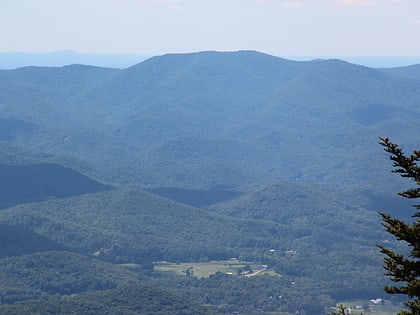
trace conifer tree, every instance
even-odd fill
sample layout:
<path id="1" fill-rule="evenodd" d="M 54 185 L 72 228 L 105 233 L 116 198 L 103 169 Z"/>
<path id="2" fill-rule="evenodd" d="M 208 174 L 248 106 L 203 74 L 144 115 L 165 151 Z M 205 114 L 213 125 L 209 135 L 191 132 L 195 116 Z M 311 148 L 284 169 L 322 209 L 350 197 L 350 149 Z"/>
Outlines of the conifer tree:
<path id="1" fill-rule="evenodd" d="M 407 295 L 409 299 L 405 304 L 409 308 L 400 312 L 399 315 L 420 315 L 420 205 L 414 205 L 416 210 L 413 216 L 413 222 L 409 223 L 403 221 L 395 218 L 388 214 L 380 212 L 386 231 L 394 235 L 397 240 L 405 242 L 409 247 L 409 254 L 401 254 L 383 246 L 379 246 L 382 253 L 385 254 L 384 263 L 385 274 L 388 275 L 395 285 L 385 287 L 385 291 L 392 294 L 400 294 Z M 390 154 L 390 158 L 393 162 L 394 172 L 399 174 L 403 177 L 410 178 L 415 181 L 417 187 L 400 193 L 398 195 L 411 199 L 420 198 L 420 151 L 415 151 L 409 156 L 404 154 L 403 150 L 393 143 L 387 138 L 380 138 L 380 144 L 385 147 L 384 150 Z"/>
<path id="2" fill-rule="evenodd" d="M 329 315 L 348 315 L 348 313 L 346 307 L 344 305 L 340 304 L 339 306 L 338 304 L 337 311 L 334 311 L 327 314 Z"/>

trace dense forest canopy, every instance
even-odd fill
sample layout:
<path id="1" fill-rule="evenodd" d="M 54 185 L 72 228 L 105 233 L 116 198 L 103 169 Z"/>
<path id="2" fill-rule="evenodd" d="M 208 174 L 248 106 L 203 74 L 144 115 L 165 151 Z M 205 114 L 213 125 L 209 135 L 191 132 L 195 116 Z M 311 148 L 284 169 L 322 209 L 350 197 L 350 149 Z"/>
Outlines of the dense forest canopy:
<path id="1" fill-rule="evenodd" d="M 230 53 L 208 52 L 157 56 L 125 69 L 112 69 L 80 65 L 60 67 L 28 67 L 12 70 L 0 70 L 0 261 L 0 314 L 72 312 L 146 314 L 161 312 L 167 314 L 229 313 L 262 314 L 285 312 L 291 314 L 324 314 L 338 302 L 384 299 L 387 310 L 401 309 L 400 298 L 386 296 L 382 288 L 389 283 L 382 270 L 382 258 L 375 244 L 401 249 L 401 244 L 382 229 L 377 211 L 384 210 L 392 214 L 409 204 L 393 194 L 405 187 L 403 181 L 389 174 L 383 155 L 376 145 L 378 134 L 386 134 L 408 147 L 417 146 L 420 132 L 420 79 L 417 66 L 391 69 L 373 69 L 338 60 L 292 61 L 252 51 Z"/>

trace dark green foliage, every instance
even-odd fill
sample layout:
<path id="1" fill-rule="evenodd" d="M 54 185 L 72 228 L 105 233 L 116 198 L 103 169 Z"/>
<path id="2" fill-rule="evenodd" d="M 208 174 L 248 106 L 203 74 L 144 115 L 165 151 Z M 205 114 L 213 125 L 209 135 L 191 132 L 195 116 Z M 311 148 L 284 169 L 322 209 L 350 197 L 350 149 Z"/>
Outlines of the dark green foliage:
<path id="1" fill-rule="evenodd" d="M 63 250 L 64 246 L 32 231 L 23 229 L 18 227 L 4 224 L 0 224 L 0 258 L 12 256 L 17 256 L 25 254 L 43 251 L 48 250 Z"/>
<path id="2" fill-rule="evenodd" d="M 113 265 L 94 258 L 85 256 L 79 254 L 63 251 L 45 251 L 43 252 L 20 256 L 4 258 L 0 260 L 0 293 L 4 303 L 12 303 L 16 301 L 11 298 L 7 288 L 18 288 L 26 291 L 28 295 L 32 294 L 31 299 L 38 299 L 50 295 L 66 295 L 90 291 L 104 290 L 123 285 L 140 283 L 142 276 L 121 266 Z M 18 297 L 17 302 L 23 298 Z"/>
<path id="3" fill-rule="evenodd" d="M 148 315 L 152 314 L 161 315 L 196 315 L 213 314 L 213 312 L 165 291 L 148 287 L 140 286 L 132 286 L 107 291 L 74 296 L 40 302 L 29 302 L 5 306 L 0 306 L 0 314 L 8 315 L 21 314 L 47 315 L 60 314 L 113 315 L 119 314 L 136 315 Z"/>
<path id="4" fill-rule="evenodd" d="M 100 183 L 73 170 L 57 164 L 42 163 L 44 164 L 26 165 L 10 165 L 0 164 L 0 194 L 2 197 L 0 200 L 0 208 L 5 208 L 20 204 L 41 201 L 52 198 L 62 198 L 112 189 L 111 187 Z"/>
<path id="5" fill-rule="evenodd" d="M 320 186 L 309 185 L 299 181 L 292 182 L 280 182 L 263 187 L 254 188 L 250 192 L 230 201 L 210 207 L 211 210 L 237 217 L 250 218 L 261 220 L 269 220 L 293 227 L 290 231 L 292 235 L 288 235 L 272 255 L 279 259 L 271 262 L 278 273 L 298 277 L 303 277 L 325 281 L 325 285 L 330 289 L 329 294 L 336 299 L 354 298 L 380 294 L 385 283 L 379 267 L 381 260 L 380 254 L 376 250 L 374 243 L 383 241 L 386 234 L 381 231 L 375 212 L 356 206 L 355 200 L 364 198 L 355 194 L 347 196 L 341 191 L 327 191 Z"/>
<path id="6" fill-rule="evenodd" d="M 400 285 L 386 286 L 385 291 L 392 294 L 402 294 L 407 296 L 411 299 L 405 303 L 409 310 L 404 310 L 399 313 L 403 315 L 407 314 L 416 315 L 420 314 L 420 205 L 415 205 L 416 211 L 413 216 L 414 222 L 406 222 L 385 213 L 380 213 L 382 217 L 385 229 L 397 239 L 407 245 L 409 249 L 409 253 L 398 253 L 392 249 L 380 246 L 381 252 L 387 256 L 384 258 L 386 274 L 392 278 L 390 279 Z M 418 164 L 420 160 L 420 151 L 415 151 L 410 155 L 406 155 L 398 145 L 393 143 L 387 138 L 381 138 L 380 144 L 385 147 L 385 151 L 391 154 L 390 158 L 393 162 L 394 169 L 393 172 L 399 174 L 403 177 L 413 179 L 418 186 L 420 186 L 420 167 Z M 411 199 L 415 199 L 420 198 L 420 188 L 416 187 L 399 193 L 400 196 Z"/>
<path id="7" fill-rule="evenodd" d="M 347 310 L 347 309 L 344 305 L 340 304 L 339 306 L 338 304 L 337 311 L 330 312 L 328 315 L 348 315 L 352 313 L 352 311 L 351 310 Z M 359 314 L 362 315 L 362 314 L 363 313 Z"/>
<path id="8" fill-rule="evenodd" d="M 204 280 L 200 285 L 208 300 L 199 299 L 200 303 L 219 305 L 218 298 L 229 299 L 230 309 L 239 303 L 243 304 L 243 310 L 258 310 L 265 300 L 261 297 L 259 302 L 249 298 L 254 290 L 263 292 L 279 286 L 282 292 L 287 291 L 288 306 L 274 304 L 263 309 L 315 309 L 319 310 L 333 303 L 334 299 L 353 298 L 364 298 L 378 295 L 385 284 L 378 267 L 380 263 L 380 256 L 370 245 L 381 240 L 380 229 L 371 228 L 375 225 L 374 213 L 348 205 L 348 209 L 330 195 L 322 194 L 316 189 L 297 183 L 282 183 L 264 188 L 217 206 L 211 211 L 189 207 L 148 193 L 137 191 L 116 190 L 29 205 L 24 205 L 4 210 L 0 214 L 0 221 L 29 229 L 64 245 L 68 248 L 88 254 L 97 254 L 98 258 L 114 262 L 135 262 L 144 263 L 156 260 L 187 261 L 239 258 L 268 264 L 289 281 L 276 283 L 276 278 L 267 277 L 244 280 L 233 280 L 240 290 L 248 293 L 237 296 L 227 287 L 220 286 L 212 292 L 213 282 Z M 194 283 L 186 283 L 183 292 L 194 291 Z M 151 283 L 164 287 L 169 285 L 165 278 L 161 284 Z M 305 292 L 305 303 L 300 300 L 300 291 Z M 176 288 L 182 279 L 178 277 L 174 284 Z M 297 282 L 296 286 L 289 288 L 291 282 Z M 343 225 L 343 219 L 349 221 Z M 137 272 L 146 272 L 141 268 Z"/>
<path id="9" fill-rule="evenodd" d="M 344 305 L 340 304 L 337 308 L 337 312 L 335 311 L 328 313 L 328 315 L 348 315 L 346 311 L 346 307 Z"/>
<path id="10" fill-rule="evenodd" d="M 227 275 L 219 272 L 207 278 L 198 279 L 193 277 L 185 277 L 182 279 L 154 278 L 154 284 L 170 289 L 190 299 L 205 305 L 210 305 L 219 312 L 231 314 L 236 311 L 247 314 L 270 314 L 273 312 L 288 312 L 293 313 L 305 310 L 309 314 L 321 314 L 325 313 L 325 309 L 334 304 L 334 300 L 329 296 L 324 283 L 304 278 L 297 279 L 293 277 L 283 276 L 274 276 L 262 275 L 254 277 L 239 277 L 235 275 Z M 313 288 L 317 288 L 316 295 Z"/>
<path id="11" fill-rule="evenodd" d="M 234 190 L 224 189 L 220 187 L 216 187 L 211 189 L 188 189 L 176 188 L 162 187 L 160 188 L 150 189 L 146 189 L 146 191 L 177 201 L 186 204 L 196 207 L 203 207 L 222 202 L 232 199 L 242 194 L 243 193 Z"/>
<path id="12" fill-rule="evenodd" d="M 98 258 L 114 262 L 145 263 L 156 260 L 183 261 L 202 261 L 235 257 L 268 264 L 288 281 L 275 282 L 280 278 L 267 277 L 244 280 L 228 278 L 227 286 L 214 284 L 213 280 L 203 280 L 200 285 L 202 291 L 208 298 L 195 300 L 216 306 L 225 303 L 231 304 L 228 309 L 234 309 L 239 302 L 244 309 L 257 312 L 266 299 L 259 296 L 258 302 L 248 296 L 278 287 L 287 297 L 287 306 L 271 304 L 262 308 L 284 310 L 309 309 L 318 311 L 334 303 L 334 299 L 353 298 L 364 298 L 378 295 L 385 284 L 378 267 L 380 263 L 380 256 L 370 245 L 381 240 L 380 229 L 371 229 L 375 224 L 373 212 L 351 207 L 346 210 L 342 203 L 335 202 L 334 198 L 302 184 L 282 183 L 246 194 L 217 207 L 218 214 L 211 211 L 189 207 L 148 193 L 137 191 L 115 190 L 11 208 L 0 212 L 0 221 L 32 230 L 73 250 L 89 254 L 96 254 Z M 195 282 L 187 282 L 182 290 L 188 298 L 195 287 Z M 231 280 L 245 294 L 235 295 L 228 285 Z M 145 271 L 143 267 L 129 267 L 136 272 L 150 274 L 151 268 Z M 153 282 L 149 285 L 169 286 L 166 277 L 161 283 Z M 177 289 L 182 278 L 177 278 L 172 286 Z M 302 302 L 300 291 L 305 293 L 305 302 Z M 350 221 L 343 226 L 342 219 Z M 242 212 L 237 212 L 236 207 L 242 208 Z M 297 282 L 291 287 L 290 282 Z"/>
<path id="13" fill-rule="evenodd" d="M 94 254 L 104 259 L 116 262 L 140 262 L 158 260 L 181 261 L 226 259 L 242 255 L 252 259 L 262 259 L 262 254 L 272 246 L 277 249 L 288 235 L 292 235 L 290 227 L 267 221 L 257 221 L 249 219 L 242 219 L 213 214 L 201 209 L 194 208 L 141 191 L 114 190 L 94 194 L 15 207 L 0 212 L 0 222 L 19 226 L 33 231 L 75 250 L 88 254 Z"/>

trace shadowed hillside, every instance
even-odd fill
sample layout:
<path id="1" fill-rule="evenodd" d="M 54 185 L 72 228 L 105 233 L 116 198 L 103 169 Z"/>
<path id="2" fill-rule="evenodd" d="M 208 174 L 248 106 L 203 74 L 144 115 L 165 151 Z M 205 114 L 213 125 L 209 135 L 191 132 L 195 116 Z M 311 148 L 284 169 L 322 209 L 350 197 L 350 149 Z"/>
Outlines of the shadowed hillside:
<path id="1" fill-rule="evenodd" d="M 266 222 L 259 224 L 252 220 L 235 219 L 209 213 L 204 210 L 191 207 L 141 191 L 126 191 L 115 190 L 65 199 L 50 200 L 42 203 L 18 206 L 0 212 L 0 221 L 12 225 L 33 231 L 60 243 L 73 250 L 97 256 L 106 260 L 117 262 L 138 262 L 163 260 L 176 261 L 193 261 L 213 259 L 226 259 L 243 254 L 257 257 L 269 247 L 281 243 L 280 237 L 294 238 L 294 232 L 290 228 Z"/>
<path id="2" fill-rule="evenodd" d="M 53 198 L 62 198 L 111 189 L 111 187 L 100 183 L 81 174 L 71 169 L 55 164 L 46 164 L 24 165 L 10 165 L 0 164 L 0 192 L 3 197 L 0 201 L 0 208 L 7 208 L 18 204 L 35 202 Z"/>
<path id="3" fill-rule="evenodd" d="M 52 299 L 46 302 L 29 302 L 21 304 L 3 306 L 0 310 L 0 314 L 10 315 L 17 314 L 76 314 L 95 314 L 112 315 L 119 314 L 142 315 L 148 314 L 163 315 L 195 315 L 214 314 L 213 312 L 190 301 L 180 297 L 170 292 L 154 288 L 139 286 L 130 286 L 132 287 L 121 288 L 71 297 L 64 299 Z"/>
<path id="4" fill-rule="evenodd" d="M 62 250 L 66 247 L 45 237 L 31 231 L 27 230 L 14 226 L 4 224 L 0 224 L 0 259 L 5 257 L 14 256 L 20 256 L 20 255 L 38 252 L 49 250 Z"/>

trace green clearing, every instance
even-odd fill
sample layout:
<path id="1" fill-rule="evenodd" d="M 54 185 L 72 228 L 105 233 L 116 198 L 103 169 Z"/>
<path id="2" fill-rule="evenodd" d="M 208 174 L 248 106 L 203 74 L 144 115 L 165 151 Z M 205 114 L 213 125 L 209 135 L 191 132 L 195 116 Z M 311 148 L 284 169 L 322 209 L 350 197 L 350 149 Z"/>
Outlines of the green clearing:
<path id="1" fill-rule="evenodd" d="M 348 307 L 352 308 L 352 314 L 358 314 L 368 315 L 372 314 L 379 315 L 396 315 L 402 308 L 401 306 L 392 304 L 389 300 L 384 300 L 384 303 L 376 305 L 368 300 L 358 300 L 356 301 L 346 301 L 337 303 L 337 305 L 342 304 Z M 365 311 L 362 309 L 355 309 L 356 306 L 362 306 L 364 305 L 369 305 L 369 311 Z"/>
<path id="2" fill-rule="evenodd" d="M 243 276 L 270 275 L 275 276 L 279 275 L 275 271 L 267 269 L 266 265 L 255 264 L 251 262 L 244 262 L 236 260 L 228 260 L 226 261 L 195 262 L 187 263 L 174 263 L 162 261 L 155 263 L 155 271 L 160 272 L 169 272 L 181 275 L 186 275 L 188 270 L 192 271 L 192 275 L 199 278 L 206 278 L 218 272 L 229 274 L 236 275 L 241 271 Z"/>

